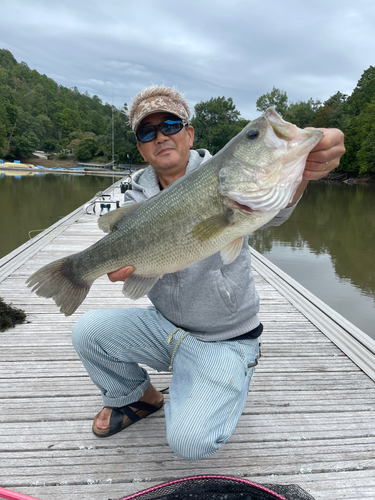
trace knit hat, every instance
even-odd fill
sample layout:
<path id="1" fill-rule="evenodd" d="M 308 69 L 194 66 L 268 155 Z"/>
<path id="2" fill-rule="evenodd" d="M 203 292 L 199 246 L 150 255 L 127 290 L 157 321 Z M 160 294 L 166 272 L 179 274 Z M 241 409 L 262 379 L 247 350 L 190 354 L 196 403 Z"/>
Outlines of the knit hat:
<path id="1" fill-rule="evenodd" d="M 163 86 L 150 86 L 137 94 L 133 101 L 128 114 L 130 125 L 134 133 L 136 132 L 139 125 L 145 117 L 158 112 L 166 112 L 177 116 L 189 122 L 190 116 L 190 110 L 188 104 L 180 93 L 176 90 L 172 88 Z"/>

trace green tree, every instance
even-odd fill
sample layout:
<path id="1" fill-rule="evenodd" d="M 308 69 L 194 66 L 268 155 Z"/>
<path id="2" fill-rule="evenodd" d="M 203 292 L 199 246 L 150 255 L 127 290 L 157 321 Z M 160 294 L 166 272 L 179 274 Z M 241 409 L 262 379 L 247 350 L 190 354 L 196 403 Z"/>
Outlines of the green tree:
<path id="1" fill-rule="evenodd" d="M 236 108 L 233 102 L 232 98 L 218 97 L 205 102 L 200 102 L 194 106 L 195 114 L 191 121 L 191 123 L 195 130 L 195 148 L 207 148 L 213 154 L 215 154 L 226 145 L 227 142 L 232 138 L 241 130 L 240 117 L 240 113 Z"/>
<path id="2" fill-rule="evenodd" d="M 113 107 L 113 123 L 111 118 L 107 120 L 106 133 L 98 136 L 98 153 L 106 158 L 107 162 L 112 160 L 112 125 L 113 127 L 113 137 L 114 141 L 113 146 L 115 163 L 129 163 L 129 158 L 134 158 L 137 154 L 136 139 L 129 125 L 127 117 L 125 113 L 126 109 L 126 104 L 121 111 Z"/>
<path id="3" fill-rule="evenodd" d="M 53 152 L 57 151 L 58 145 L 57 141 L 54 139 L 45 139 L 43 142 L 43 151 L 49 152 Z"/>
<path id="4" fill-rule="evenodd" d="M 91 159 L 95 154 L 97 150 L 97 143 L 95 139 L 91 137 L 87 137 L 87 138 L 81 140 L 75 149 L 75 155 L 78 160 L 83 161 L 87 161 Z"/>
<path id="5" fill-rule="evenodd" d="M 321 106 L 321 102 L 318 100 L 314 101 L 311 97 L 307 102 L 303 101 L 299 101 L 295 103 L 288 101 L 288 97 L 286 92 L 275 87 L 273 87 L 271 92 L 264 94 L 257 99 L 256 103 L 258 111 L 262 112 L 271 107 L 275 107 L 276 111 L 286 120 L 302 128 L 312 125 L 317 112 Z"/>
<path id="6" fill-rule="evenodd" d="M 82 139 L 87 138 L 90 133 L 100 137 L 100 147 L 107 157 L 112 157 L 112 107 L 107 103 L 103 104 L 99 97 L 95 95 L 91 97 L 87 92 L 80 93 L 77 86 L 69 89 L 58 84 L 50 78 L 31 69 L 24 62 L 18 63 L 9 51 L 0 49 L 0 151 L 2 156 L 13 158 L 17 151 L 27 151 L 28 147 L 23 146 L 28 142 L 34 143 L 37 136 L 37 147 L 52 150 L 65 149 L 72 139 L 69 135 L 75 132 L 80 132 Z M 115 151 L 115 161 L 126 161 L 128 155 L 135 156 L 137 151 L 135 138 L 126 122 L 126 118 L 121 116 L 119 109 L 114 109 Z M 28 137 L 28 133 L 34 134 Z"/>
<path id="7" fill-rule="evenodd" d="M 317 111 L 314 119 L 311 125 L 315 127 L 332 128 L 338 128 L 344 132 L 350 124 L 350 118 L 346 110 L 346 104 L 348 96 L 340 92 L 337 92 L 323 103 L 323 105 Z"/>
<path id="8" fill-rule="evenodd" d="M 357 150 L 356 158 L 359 169 L 359 174 L 375 174 L 375 95 L 372 100 L 362 111 L 356 120 L 357 134 L 360 138 L 358 152 Z"/>
<path id="9" fill-rule="evenodd" d="M 13 137 L 10 143 L 9 155 L 15 158 L 30 158 L 37 147 L 39 141 L 37 136 L 32 132 L 26 132 L 21 135 L 16 135 L 18 136 Z"/>
<path id="10" fill-rule="evenodd" d="M 258 111 L 263 112 L 270 107 L 275 107 L 277 112 L 283 116 L 285 116 L 288 108 L 288 100 L 287 93 L 273 86 L 271 92 L 264 94 L 257 99 L 256 104 Z"/>
<path id="11" fill-rule="evenodd" d="M 106 119 L 97 111 L 92 111 L 90 110 L 87 115 L 86 119 L 84 123 L 84 127 L 85 131 L 90 131 L 96 134 L 96 135 L 100 135 L 105 134 L 108 126 L 108 119 Z"/>
<path id="12" fill-rule="evenodd" d="M 0 153 L 0 157 L 4 156 L 6 151 L 7 137 L 8 139 L 7 129 L 5 120 L 1 119 L 5 114 L 6 113 L 4 104 L 0 103 Z"/>
<path id="13" fill-rule="evenodd" d="M 16 60 L 11 53 L 11 52 L 5 49 L 1 49 L 0 52 L 0 67 L 7 69 L 11 69 L 15 67 L 17 65 L 17 61 Z"/>
<path id="14" fill-rule="evenodd" d="M 75 130 L 80 130 L 82 125 L 82 120 L 80 115 L 78 111 L 74 109 L 66 108 L 56 115 L 58 125 L 59 125 L 63 135 L 65 137 Z"/>
<path id="15" fill-rule="evenodd" d="M 346 153 L 340 163 L 339 170 L 355 175 L 360 174 L 371 174 L 375 173 L 375 162 L 373 140 L 374 142 L 375 106 L 375 67 L 370 66 L 362 75 L 358 82 L 356 87 L 353 92 L 343 104 L 343 113 L 341 119 L 343 122 L 343 129 L 345 132 L 345 139 Z"/>
<path id="16" fill-rule="evenodd" d="M 301 128 L 304 128 L 308 126 L 312 126 L 314 119 L 318 109 L 320 108 L 321 104 L 320 100 L 314 101 L 311 97 L 307 102 L 301 101 L 295 103 L 291 103 L 285 112 L 284 119 L 296 125 Z"/>
<path id="17" fill-rule="evenodd" d="M 362 110 L 366 104 L 370 103 L 375 95 L 375 66 L 371 66 L 366 70 L 365 70 L 358 82 L 356 87 L 351 95 L 347 100 L 348 107 L 352 115 L 353 116 L 357 116 Z"/>

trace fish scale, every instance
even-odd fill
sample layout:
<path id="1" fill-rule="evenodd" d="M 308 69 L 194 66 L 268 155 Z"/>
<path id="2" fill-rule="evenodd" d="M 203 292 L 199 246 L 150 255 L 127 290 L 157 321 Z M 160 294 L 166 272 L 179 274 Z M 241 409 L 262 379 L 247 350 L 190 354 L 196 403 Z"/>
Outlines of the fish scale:
<path id="1" fill-rule="evenodd" d="M 64 314 L 71 315 L 83 301 L 96 278 L 130 264 L 136 270 L 124 283 L 123 293 L 129 298 L 136 299 L 147 293 L 162 275 L 179 271 L 219 251 L 225 265 L 233 262 L 242 248 L 243 238 L 269 221 L 288 204 L 301 180 L 307 156 L 323 135 L 319 130 L 302 130 L 284 120 L 271 108 L 261 117 L 250 123 L 217 154 L 194 171 L 171 184 L 158 195 L 138 204 L 122 207 L 99 218 L 99 227 L 112 232 L 84 251 L 47 264 L 26 281 L 39 296 L 52 297 Z"/>

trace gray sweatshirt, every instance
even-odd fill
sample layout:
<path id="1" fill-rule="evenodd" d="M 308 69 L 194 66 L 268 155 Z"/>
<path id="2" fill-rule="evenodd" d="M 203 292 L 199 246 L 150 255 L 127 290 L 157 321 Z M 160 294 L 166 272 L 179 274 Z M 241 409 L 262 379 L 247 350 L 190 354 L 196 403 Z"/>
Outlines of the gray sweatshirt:
<path id="1" fill-rule="evenodd" d="M 251 255 L 246 237 L 241 252 L 232 264 L 223 265 L 219 252 L 179 272 L 166 274 L 158 280 L 147 296 L 153 304 L 170 322 L 186 331 L 198 339 L 204 341 L 220 341 L 241 335 L 256 328 L 260 322 L 257 315 L 259 308 L 259 298 L 255 288 L 254 280 L 251 268 Z M 149 166 L 133 175 L 132 189 L 125 192 L 125 204 L 143 201 L 160 192 L 160 185 L 154 167 Z M 211 157 L 209 151 L 203 150 L 191 150 L 186 172 L 189 173 Z M 289 217 L 295 206 L 283 210 L 266 225 L 279 225 Z"/>

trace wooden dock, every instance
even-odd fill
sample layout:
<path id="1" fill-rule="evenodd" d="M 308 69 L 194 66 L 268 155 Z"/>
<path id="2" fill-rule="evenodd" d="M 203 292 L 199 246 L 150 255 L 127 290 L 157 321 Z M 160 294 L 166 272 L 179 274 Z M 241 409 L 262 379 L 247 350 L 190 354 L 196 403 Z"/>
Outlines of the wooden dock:
<path id="1" fill-rule="evenodd" d="M 27 312 L 29 322 L 0 334 L 0 486 L 43 500 L 101 500 L 116 499 L 164 481 L 194 474 L 224 474 L 246 478 L 258 483 L 298 484 L 318 500 L 359 500 L 375 498 L 375 420 L 375 342 L 326 306 L 254 251 L 254 272 L 261 301 L 261 319 L 264 325 L 262 356 L 253 379 L 245 410 L 231 439 L 218 454 L 194 464 L 174 455 L 167 445 L 163 410 L 116 435 L 106 439 L 98 439 L 91 432 L 92 419 L 102 406 L 99 392 L 89 379 L 70 342 L 71 328 L 81 314 L 92 308 L 133 306 L 134 302 L 124 298 L 119 283 L 112 284 L 105 276 L 95 282 L 87 299 L 72 317 L 62 316 L 52 301 L 37 297 L 25 285 L 26 278 L 47 262 L 82 249 L 102 237 L 95 218 L 80 208 L 0 261 L 0 297 Z M 170 374 L 150 371 L 154 385 L 160 389 L 168 386 Z M 135 302 L 140 307 L 147 307 L 150 302 L 145 298 Z"/>

